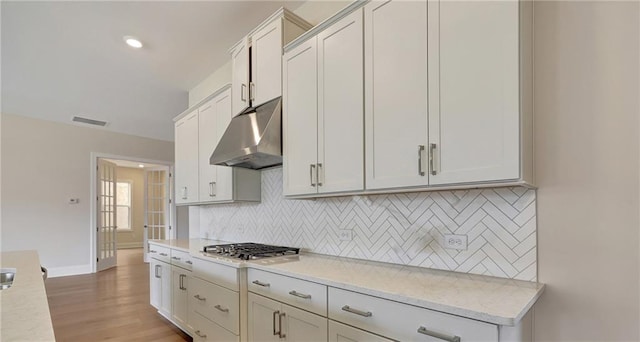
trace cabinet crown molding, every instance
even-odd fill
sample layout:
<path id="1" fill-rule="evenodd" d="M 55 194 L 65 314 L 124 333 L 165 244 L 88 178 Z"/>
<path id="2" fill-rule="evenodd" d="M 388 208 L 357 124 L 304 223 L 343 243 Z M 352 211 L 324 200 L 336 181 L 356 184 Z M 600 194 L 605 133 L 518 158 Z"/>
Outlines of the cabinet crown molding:
<path id="1" fill-rule="evenodd" d="M 190 113 L 197 109 L 205 103 L 209 101 L 225 91 L 231 88 L 231 85 L 232 84 L 228 83 L 223 86 L 217 90 L 194 105 L 190 107 L 175 117 L 174 116 L 173 122 L 177 122 L 178 121 L 189 114 Z"/>

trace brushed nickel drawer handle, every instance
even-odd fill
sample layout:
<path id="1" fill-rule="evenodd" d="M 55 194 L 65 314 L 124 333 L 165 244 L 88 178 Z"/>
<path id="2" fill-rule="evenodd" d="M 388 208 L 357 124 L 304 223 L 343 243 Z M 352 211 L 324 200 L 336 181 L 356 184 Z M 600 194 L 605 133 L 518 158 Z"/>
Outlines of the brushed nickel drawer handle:
<path id="1" fill-rule="evenodd" d="M 246 84 L 241 84 L 240 95 L 241 100 L 242 102 L 246 102 L 247 98 L 246 97 L 245 91 L 246 93 Z"/>
<path id="2" fill-rule="evenodd" d="M 444 334 L 429 330 L 426 328 L 422 326 L 421 325 L 417 331 L 419 333 L 446 341 L 451 342 L 460 342 L 461 338 L 458 336 L 452 336 Z"/>
<path id="3" fill-rule="evenodd" d="M 289 294 L 300 298 L 307 299 L 311 299 L 312 296 L 309 294 L 298 293 L 297 291 L 293 290 L 294 291 L 290 291 Z"/>
<path id="4" fill-rule="evenodd" d="M 181 258 L 177 257 L 173 256 L 175 257 L 172 257 L 172 259 L 177 260 L 181 260 Z"/>
<path id="5" fill-rule="evenodd" d="M 322 168 L 323 168 L 323 164 L 322 163 L 318 163 L 317 166 L 317 176 L 316 174 L 317 184 L 318 186 L 322 186 L 323 184 L 320 177 Z M 322 179 L 324 179 L 324 174 L 322 171 Z"/>
<path id="6" fill-rule="evenodd" d="M 160 253 L 161 256 L 168 256 L 168 254 L 166 253 Z"/>
<path id="7" fill-rule="evenodd" d="M 316 181 L 314 181 L 314 173 L 316 173 L 316 177 L 317 177 L 317 173 L 315 172 L 316 166 L 315 164 L 310 164 L 310 179 L 311 185 L 312 187 L 316 187 Z"/>
<path id="8" fill-rule="evenodd" d="M 425 176 L 425 173 L 422 166 L 423 165 L 423 161 L 422 156 L 425 149 L 425 146 L 423 145 L 418 145 L 418 172 L 419 176 Z"/>
<path id="9" fill-rule="evenodd" d="M 157 251 L 155 250 L 149 250 L 149 253 L 157 253 Z"/>
<path id="10" fill-rule="evenodd" d="M 191 265 L 193 264 L 193 262 L 189 260 L 188 260 L 184 263 Z"/>
<path id="11" fill-rule="evenodd" d="M 220 305 L 216 305 L 213 307 L 222 312 L 228 313 L 229 311 L 229 309 L 228 308 L 224 308 Z"/>
<path id="12" fill-rule="evenodd" d="M 270 283 L 265 283 L 258 281 L 260 280 L 256 280 L 251 283 L 264 287 L 270 287 Z"/>
<path id="13" fill-rule="evenodd" d="M 193 297 L 201 301 L 206 301 L 206 298 L 204 297 L 202 297 L 198 294 L 197 294 Z"/>
<path id="14" fill-rule="evenodd" d="M 155 265 L 155 277 L 157 278 L 161 278 L 161 276 L 159 274 L 158 270 L 160 269 L 161 265 Z"/>
<path id="15" fill-rule="evenodd" d="M 201 338 L 206 338 L 207 336 L 206 334 L 202 335 L 200 330 L 196 330 L 195 333 L 195 334 Z"/>
<path id="16" fill-rule="evenodd" d="M 365 317 L 370 317 L 372 316 L 372 312 L 368 311 L 363 311 L 356 309 L 354 309 L 347 305 L 346 305 L 342 307 L 342 310 Z"/>

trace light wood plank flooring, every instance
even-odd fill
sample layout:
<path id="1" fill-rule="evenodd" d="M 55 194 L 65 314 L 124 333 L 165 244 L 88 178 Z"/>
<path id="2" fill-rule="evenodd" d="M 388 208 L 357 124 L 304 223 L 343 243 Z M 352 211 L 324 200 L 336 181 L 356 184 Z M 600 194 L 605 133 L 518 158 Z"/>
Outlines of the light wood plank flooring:
<path id="1" fill-rule="evenodd" d="M 102 340 L 121 341 L 193 341 L 190 337 L 161 316 L 157 312 L 149 303 L 149 266 L 142 261 L 142 249 L 118 250 L 118 266 L 95 274 L 54 278 L 50 278 L 45 282 L 55 335 L 58 342 L 71 341 L 98 341 Z"/>

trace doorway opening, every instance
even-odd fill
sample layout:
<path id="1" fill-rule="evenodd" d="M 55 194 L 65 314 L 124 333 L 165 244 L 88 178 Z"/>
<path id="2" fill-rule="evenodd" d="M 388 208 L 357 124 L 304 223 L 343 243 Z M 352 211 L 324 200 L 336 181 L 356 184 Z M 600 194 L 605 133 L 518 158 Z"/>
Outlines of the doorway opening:
<path id="1" fill-rule="evenodd" d="M 91 198 L 95 198 L 95 205 L 92 205 L 91 224 L 91 261 L 93 273 L 114 267 L 119 264 L 131 262 L 131 256 L 142 256 L 147 263 L 148 239 L 174 239 L 175 208 L 172 202 L 173 193 L 171 177 L 173 165 L 163 162 L 119 156 L 94 154 L 91 162 L 96 164 L 92 168 L 92 194 Z M 118 257 L 119 250 L 124 259 L 119 262 Z"/>

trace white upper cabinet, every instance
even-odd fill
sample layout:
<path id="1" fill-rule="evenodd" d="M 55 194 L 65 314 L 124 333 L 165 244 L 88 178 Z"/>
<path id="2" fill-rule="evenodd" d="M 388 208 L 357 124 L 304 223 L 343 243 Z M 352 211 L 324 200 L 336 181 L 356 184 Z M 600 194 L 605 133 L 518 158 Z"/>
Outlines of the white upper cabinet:
<path id="1" fill-rule="evenodd" d="M 285 9 L 281 8 L 252 31 L 244 38 L 230 49 L 232 61 L 232 112 L 234 117 L 245 109 L 252 106 L 257 106 L 282 95 L 282 50 L 283 46 L 309 29 L 311 25 L 299 17 Z"/>
<path id="2" fill-rule="evenodd" d="M 251 99 L 252 103 L 259 104 L 263 103 L 276 97 L 281 96 L 282 78 L 282 48 L 283 44 L 282 39 L 282 20 L 275 20 L 275 21 L 253 33 L 250 38 L 251 42 Z"/>
<path id="3" fill-rule="evenodd" d="M 198 110 L 197 108 L 175 123 L 175 180 L 176 204 L 180 204 L 193 203 L 198 201 L 198 163 L 199 159 L 198 142 Z"/>
<path id="4" fill-rule="evenodd" d="M 217 145 L 217 132 L 216 127 L 217 115 L 215 105 L 216 98 L 199 107 L 198 111 L 199 131 L 199 145 L 198 143 L 199 156 L 198 160 L 203 161 L 207 160 Z M 216 190 L 217 171 L 218 167 L 205 162 L 199 162 L 199 201 L 215 200 Z"/>
<path id="5" fill-rule="evenodd" d="M 232 112 L 234 116 L 240 113 L 249 106 L 249 43 L 248 37 L 245 37 L 231 49 L 232 77 L 232 91 L 233 95 L 232 102 Z"/>
<path id="6" fill-rule="evenodd" d="M 427 89 L 428 83 L 427 60 L 427 2 L 386 1 L 388 2 L 371 2 L 364 7 L 365 85 L 364 100 L 365 104 L 366 170 L 366 189 L 376 189 L 423 186 L 428 184 L 428 176 L 426 172 L 426 152 L 428 126 Z"/>
<path id="7" fill-rule="evenodd" d="M 363 111 L 362 97 L 363 87 L 362 10 L 360 9 L 331 25 L 315 36 L 287 51 L 283 60 L 284 94 L 283 121 L 283 145 L 284 193 L 288 196 L 320 194 L 364 190 Z"/>
<path id="8" fill-rule="evenodd" d="M 429 179 L 431 184 L 448 184 L 516 179 L 520 178 L 520 114 L 519 15 L 519 5 L 517 1 L 444 1 L 429 3 L 429 64 L 430 68 L 429 117 L 429 145 L 434 153 L 433 169 Z"/>
<path id="9" fill-rule="evenodd" d="M 364 190 L 364 119 L 362 95 L 363 91 L 363 49 L 361 43 L 363 38 L 362 13 L 361 8 L 319 33 L 317 38 L 318 68 L 318 193 Z"/>
<path id="10" fill-rule="evenodd" d="M 297 195 L 317 193 L 317 174 L 316 169 L 317 157 L 317 56 L 316 41 L 315 37 L 286 53 L 283 60 L 283 76 L 284 80 L 283 94 L 284 98 L 283 105 L 283 179 L 285 195 Z"/>
<path id="11" fill-rule="evenodd" d="M 231 90 L 228 85 L 208 98 L 200 105 L 185 116 L 177 120 L 175 125 L 176 135 L 176 164 L 175 168 L 176 178 L 176 204 L 193 204 L 240 201 L 260 201 L 261 197 L 260 181 L 261 175 L 259 171 L 222 166 L 210 165 L 209 160 L 231 120 L 232 107 Z"/>

